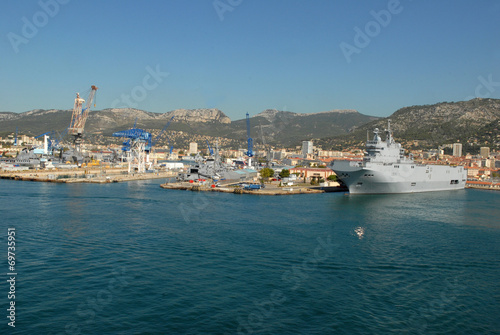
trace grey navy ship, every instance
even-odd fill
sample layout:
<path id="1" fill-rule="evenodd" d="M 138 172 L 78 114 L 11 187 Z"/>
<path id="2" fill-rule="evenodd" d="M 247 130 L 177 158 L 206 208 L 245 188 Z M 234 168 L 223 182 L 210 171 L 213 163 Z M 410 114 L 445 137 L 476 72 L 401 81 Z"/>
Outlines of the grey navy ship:
<path id="1" fill-rule="evenodd" d="M 186 181 L 204 179 L 211 179 L 215 181 L 232 180 L 245 180 L 249 178 L 252 173 L 256 174 L 256 170 L 236 170 L 225 163 L 223 163 L 219 153 L 218 143 L 217 142 L 210 158 L 203 159 L 198 152 L 195 158 L 196 163 L 188 168 L 186 173 L 180 173 L 177 177 L 177 181 Z"/>
<path id="2" fill-rule="evenodd" d="M 329 167 L 336 173 L 338 177 L 348 188 L 351 194 L 407 193 L 464 189 L 467 178 L 467 173 L 464 167 L 460 166 L 417 164 L 412 157 L 406 157 L 400 143 L 394 141 L 389 120 L 385 141 L 381 139 L 378 127 L 374 131 L 374 138 L 366 142 L 366 149 L 363 161 L 355 161 L 339 160 L 333 161 Z"/>

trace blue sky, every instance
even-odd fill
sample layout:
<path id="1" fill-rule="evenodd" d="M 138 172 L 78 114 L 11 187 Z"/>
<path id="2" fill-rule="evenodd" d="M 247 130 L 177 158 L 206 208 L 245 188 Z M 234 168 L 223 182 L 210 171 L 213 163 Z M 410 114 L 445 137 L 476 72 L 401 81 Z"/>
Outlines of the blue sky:
<path id="1" fill-rule="evenodd" d="M 364 114 L 386 116 L 405 106 L 464 100 L 474 96 L 500 98 L 500 2 L 493 0 L 466 1 L 462 0 L 432 1 L 428 0 L 342 1 L 325 0 L 309 1 L 283 0 L 100 1 L 54 0 L 29 1 L 5 0 L 0 3 L 0 111 L 24 112 L 33 109 L 72 109 L 75 92 L 86 92 L 93 83 L 99 87 L 96 109 L 129 106 L 152 112 L 162 113 L 179 108 L 218 108 L 233 120 L 244 118 L 247 111 L 252 116 L 268 108 L 304 113 L 320 112 L 335 109 L 355 109 Z"/>

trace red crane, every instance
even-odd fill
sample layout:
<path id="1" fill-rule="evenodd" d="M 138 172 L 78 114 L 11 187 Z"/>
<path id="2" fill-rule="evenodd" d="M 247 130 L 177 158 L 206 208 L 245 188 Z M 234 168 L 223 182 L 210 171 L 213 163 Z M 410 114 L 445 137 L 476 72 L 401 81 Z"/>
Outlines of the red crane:
<path id="1" fill-rule="evenodd" d="M 79 93 L 76 93 L 76 96 L 70 125 L 68 129 L 68 133 L 74 137 L 74 141 L 75 147 L 79 147 L 88 115 L 98 87 L 92 84 L 85 108 L 83 108 L 83 104 L 86 103 L 84 99 L 80 97 Z"/>

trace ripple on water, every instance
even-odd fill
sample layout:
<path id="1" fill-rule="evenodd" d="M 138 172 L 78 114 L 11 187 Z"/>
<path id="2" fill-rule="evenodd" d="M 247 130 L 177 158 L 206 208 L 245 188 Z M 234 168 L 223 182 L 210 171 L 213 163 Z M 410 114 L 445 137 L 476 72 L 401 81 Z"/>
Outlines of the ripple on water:
<path id="1" fill-rule="evenodd" d="M 252 332 L 258 334 L 356 334 L 391 333 L 488 334 L 498 330 L 499 301 L 498 296 L 500 225 L 498 221 L 500 194 L 472 190 L 396 196 L 350 196 L 335 194 L 281 197 L 247 197 L 230 194 L 198 194 L 190 192 L 170 192 L 159 188 L 157 181 L 106 185 L 52 185 L 40 183 L 23 183 L 0 180 L 0 198 L 6 210 L 1 226 L 15 225 L 19 236 L 18 281 L 19 325 L 28 333 L 60 333 L 74 326 L 83 333 L 158 334 L 183 334 Z M 320 259 L 316 249 L 329 240 L 328 251 Z M 183 205 L 190 206 L 189 218 L 182 214 Z"/>

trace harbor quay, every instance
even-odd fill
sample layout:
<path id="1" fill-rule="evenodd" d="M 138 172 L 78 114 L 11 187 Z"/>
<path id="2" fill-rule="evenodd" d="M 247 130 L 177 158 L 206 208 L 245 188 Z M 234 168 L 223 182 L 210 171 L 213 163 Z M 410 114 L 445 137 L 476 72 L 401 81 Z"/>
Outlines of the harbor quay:
<path id="1" fill-rule="evenodd" d="M 94 168 L 80 169 L 62 170 L 55 171 L 37 170 L 13 171 L 4 172 L 0 173 L 0 179 L 6 179 L 28 181 L 46 182 L 67 183 L 102 183 L 123 182 L 137 180 L 161 179 L 174 177 L 177 173 L 173 171 L 158 171 L 147 173 L 128 173 L 128 168 Z"/>
<path id="2" fill-rule="evenodd" d="M 219 192 L 239 194 L 268 195 L 284 195 L 307 194 L 313 194 L 333 192 L 347 192 L 346 188 L 338 186 L 334 187 L 327 187 L 313 186 L 306 184 L 299 184 L 291 186 L 280 186 L 278 182 L 273 182 L 266 184 L 262 188 L 259 184 L 255 184 L 236 181 L 218 184 L 207 181 L 201 182 L 181 182 L 165 183 L 160 185 L 161 188 L 169 190 L 186 190 L 198 192 L 202 191 L 209 192 Z M 258 185 L 258 188 L 248 187 L 251 185 Z"/>
<path id="3" fill-rule="evenodd" d="M 471 188 L 487 190 L 495 190 L 500 191 L 500 182 L 488 181 L 490 182 L 484 181 L 467 181 L 466 186 L 466 188 Z"/>
<path id="4" fill-rule="evenodd" d="M 179 171 L 173 170 L 163 170 L 145 173 L 129 173 L 126 167 L 114 167 L 109 168 L 91 168 L 81 169 L 81 168 L 58 170 L 28 170 L 6 171 L 0 172 L 0 179 L 43 182 L 66 183 L 109 183 L 139 180 L 165 179 L 170 180 L 178 175 Z M 241 194 L 268 195 L 278 195 L 311 194 L 335 192 L 348 192 L 347 188 L 340 186 L 315 186 L 305 183 L 300 184 L 280 186 L 279 182 L 272 182 L 264 184 L 264 187 L 259 189 L 245 189 L 244 185 L 239 181 L 228 182 L 224 183 L 215 183 L 211 181 L 200 182 L 196 181 L 192 183 L 176 181 L 174 182 L 166 182 L 159 185 L 162 189 L 219 192 Z M 500 183 L 491 182 L 473 181 L 468 180 L 465 187 L 469 188 L 500 191 Z M 248 185 L 252 185 L 255 181 L 247 181 Z"/>

